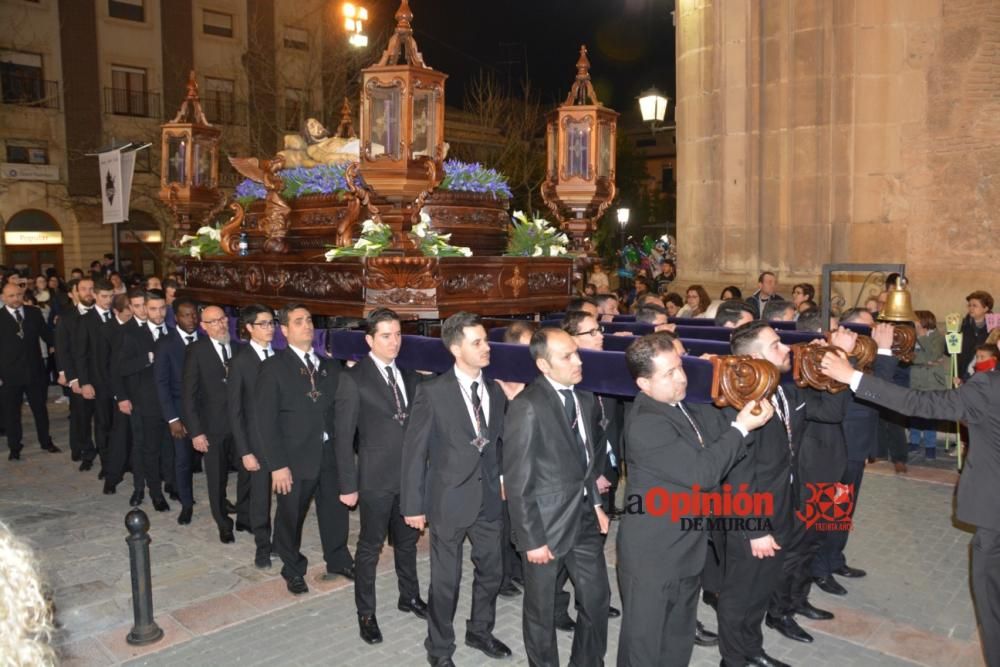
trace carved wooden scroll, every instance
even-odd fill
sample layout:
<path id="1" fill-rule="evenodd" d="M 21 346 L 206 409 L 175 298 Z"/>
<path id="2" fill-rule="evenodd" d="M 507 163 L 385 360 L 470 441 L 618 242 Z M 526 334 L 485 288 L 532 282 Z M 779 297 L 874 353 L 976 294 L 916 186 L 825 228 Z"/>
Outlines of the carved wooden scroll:
<path id="1" fill-rule="evenodd" d="M 912 363 L 914 357 L 916 340 L 916 332 L 913 326 L 896 324 L 893 328 L 893 332 L 892 353 L 903 363 Z"/>
<path id="2" fill-rule="evenodd" d="M 779 384 L 780 375 L 776 367 L 768 361 L 747 356 L 716 356 L 711 359 L 713 366 L 713 376 L 711 393 L 714 403 L 718 407 L 730 406 L 739 410 L 752 401 L 769 400 Z M 755 408 L 754 414 L 759 414 L 759 408 Z"/>
<path id="3" fill-rule="evenodd" d="M 821 362 L 826 353 L 831 352 L 843 355 L 844 351 L 835 346 L 806 343 L 799 343 L 791 346 L 793 357 L 793 377 L 798 387 L 809 387 L 821 391 L 827 391 L 834 394 L 842 391 L 849 386 L 827 377 L 821 370 Z"/>
<path id="4" fill-rule="evenodd" d="M 848 356 L 855 362 L 855 368 L 864 372 L 871 368 L 877 355 L 877 343 L 869 336 L 859 334 L 856 339 L 855 347 Z M 832 332 L 828 332 L 826 336 L 828 344 L 832 337 Z"/>
<path id="5" fill-rule="evenodd" d="M 239 202 L 233 201 L 229 206 L 233 213 L 233 216 L 227 224 L 223 226 L 220 232 L 220 246 L 224 253 L 228 255 L 238 255 L 239 238 L 242 230 L 242 226 L 245 216 L 245 210 Z"/>

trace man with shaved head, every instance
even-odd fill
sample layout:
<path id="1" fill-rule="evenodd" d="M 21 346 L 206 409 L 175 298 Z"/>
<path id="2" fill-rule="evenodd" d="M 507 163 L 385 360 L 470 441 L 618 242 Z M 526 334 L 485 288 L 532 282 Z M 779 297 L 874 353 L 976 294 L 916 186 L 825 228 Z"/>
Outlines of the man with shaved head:
<path id="1" fill-rule="evenodd" d="M 185 354 L 181 419 L 195 450 L 202 452 L 211 513 L 217 525 L 221 543 L 234 543 L 233 522 L 227 511 L 226 489 L 230 464 L 238 469 L 238 485 L 245 490 L 249 488 L 249 473 L 235 459 L 232 430 L 228 415 L 228 400 L 227 381 L 230 363 L 236 350 L 229 334 L 228 319 L 222 308 L 212 305 L 204 308 L 201 313 L 201 326 L 208 335 L 192 342 Z M 244 519 L 235 525 L 238 530 L 250 531 L 248 507 L 239 507 L 238 517 Z M 247 498 L 245 493 L 239 497 Z"/>

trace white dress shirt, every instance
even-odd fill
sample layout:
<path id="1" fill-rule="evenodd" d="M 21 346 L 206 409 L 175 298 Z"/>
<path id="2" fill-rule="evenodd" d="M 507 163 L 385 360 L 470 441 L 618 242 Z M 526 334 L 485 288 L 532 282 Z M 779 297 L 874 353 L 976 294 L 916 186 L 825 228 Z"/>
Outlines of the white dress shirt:
<path id="1" fill-rule="evenodd" d="M 388 383 L 389 368 L 394 376 L 395 383 L 401 399 L 404 405 L 409 403 L 404 383 L 400 372 L 394 361 L 387 365 L 375 356 L 371 351 L 368 355 L 387 383 Z"/>
<path id="2" fill-rule="evenodd" d="M 165 334 L 161 333 L 161 332 L 166 330 L 166 326 L 165 321 L 159 325 L 157 325 L 147 320 L 145 323 L 150 330 L 153 336 L 154 342 L 158 341 Z"/>
<path id="3" fill-rule="evenodd" d="M 259 345 L 255 341 L 251 340 L 250 343 L 251 348 L 255 351 L 257 355 L 262 361 L 269 357 L 275 355 L 270 345 L 264 347 Z M 265 356 L 265 350 L 267 353 Z"/>
<path id="4" fill-rule="evenodd" d="M 490 407 L 489 394 L 485 385 L 485 378 L 481 370 L 477 377 L 471 377 L 462 372 L 456 365 L 454 371 L 460 385 L 464 402 L 466 406 L 468 415 L 475 430 L 477 422 L 473 405 L 471 401 L 472 391 L 471 384 L 476 381 L 478 384 L 477 390 L 480 397 L 480 401 L 483 435 L 485 437 L 486 428 L 489 421 Z"/>
<path id="5" fill-rule="evenodd" d="M 544 376 L 551 386 L 556 390 L 557 394 L 565 407 L 565 396 L 558 392 L 567 390 L 572 391 L 573 401 L 574 399 L 577 418 L 576 421 L 576 428 L 583 442 L 587 443 L 588 441 L 579 399 L 572 386 L 563 385 L 555 381 L 550 376 Z M 584 447 L 588 466 L 590 462 L 589 448 Z"/>
<path id="6" fill-rule="evenodd" d="M 232 352 L 230 344 L 221 342 L 210 337 L 210 339 L 213 349 L 225 367 L 227 360 L 223 355 L 222 348 L 224 346 L 229 360 L 232 360 Z"/>
<path id="7" fill-rule="evenodd" d="M 306 352 L 303 351 L 294 346 L 289 345 L 288 349 L 292 350 L 298 357 L 302 363 L 308 367 L 306 360 L 308 357 L 317 373 L 319 372 L 320 366 L 319 360 L 315 353 L 312 349 Z M 328 433 L 324 431 L 323 436 L 325 443 L 330 439 Z"/>

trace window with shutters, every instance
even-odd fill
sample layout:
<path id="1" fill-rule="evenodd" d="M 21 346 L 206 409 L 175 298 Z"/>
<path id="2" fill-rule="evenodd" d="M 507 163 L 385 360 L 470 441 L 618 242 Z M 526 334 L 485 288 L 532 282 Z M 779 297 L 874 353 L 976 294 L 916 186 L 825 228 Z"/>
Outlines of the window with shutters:
<path id="1" fill-rule="evenodd" d="M 234 36 L 233 27 L 233 15 L 206 9 L 203 12 L 203 30 L 204 34 L 230 38 Z"/>
<path id="2" fill-rule="evenodd" d="M 108 0 L 108 8 L 109 16 L 120 19 L 138 22 L 145 22 L 144 4 L 144 0 Z"/>

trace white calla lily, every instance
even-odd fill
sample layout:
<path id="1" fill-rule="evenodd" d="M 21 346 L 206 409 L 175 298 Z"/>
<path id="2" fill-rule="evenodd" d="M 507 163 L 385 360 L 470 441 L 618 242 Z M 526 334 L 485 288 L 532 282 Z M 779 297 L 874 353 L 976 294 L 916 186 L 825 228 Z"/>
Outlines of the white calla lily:
<path id="1" fill-rule="evenodd" d="M 535 246 L 534 250 L 532 254 L 533 257 L 538 257 L 543 255 L 543 250 L 541 246 Z"/>
<path id="2" fill-rule="evenodd" d="M 528 224 L 528 220 L 526 216 L 523 211 L 518 210 L 513 213 L 512 216 L 515 219 L 525 224 Z"/>
<path id="3" fill-rule="evenodd" d="M 182 245 L 189 243 L 191 241 L 195 240 L 196 236 L 187 235 L 183 235 L 179 241 L 179 244 Z"/>
<path id="4" fill-rule="evenodd" d="M 431 223 L 431 217 L 425 211 L 421 210 L 419 216 L 421 223 L 426 224 L 424 225 Z"/>
<path id="5" fill-rule="evenodd" d="M 329 262 L 336 258 L 338 249 L 336 248 L 327 251 L 324 255 L 325 261 Z"/>
<path id="6" fill-rule="evenodd" d="M 190 256 L 201 260 L 201 247 L 196 245 L 190 246 Z"/>
<path id="7" fill-rule="evenodd" d="M 461 247 L 457 249 L 466 257 L 471 257 L 473 254 L 471 248 L 467 247 Z"/>
<path id="8" fill-rule="evenodd" d="M 209 226 L 202 226 L 195 232 L 199 235 L 211 235 L 212 232 L 216 230 Z"/>
<path id="9" fill-rule="evenodd" d="M 376 223 L 373 220 L 369 219 L 362 222 L 362 233 L 367 234 L 376 231 L 377 227 Z"/>
<path id="10" fill-rule="evenodd" d="M 427 229 L 425 223 L 422 222 L 412 227 L 412 232 L 421 238 L 425 238 L 427 234 Z"/>

